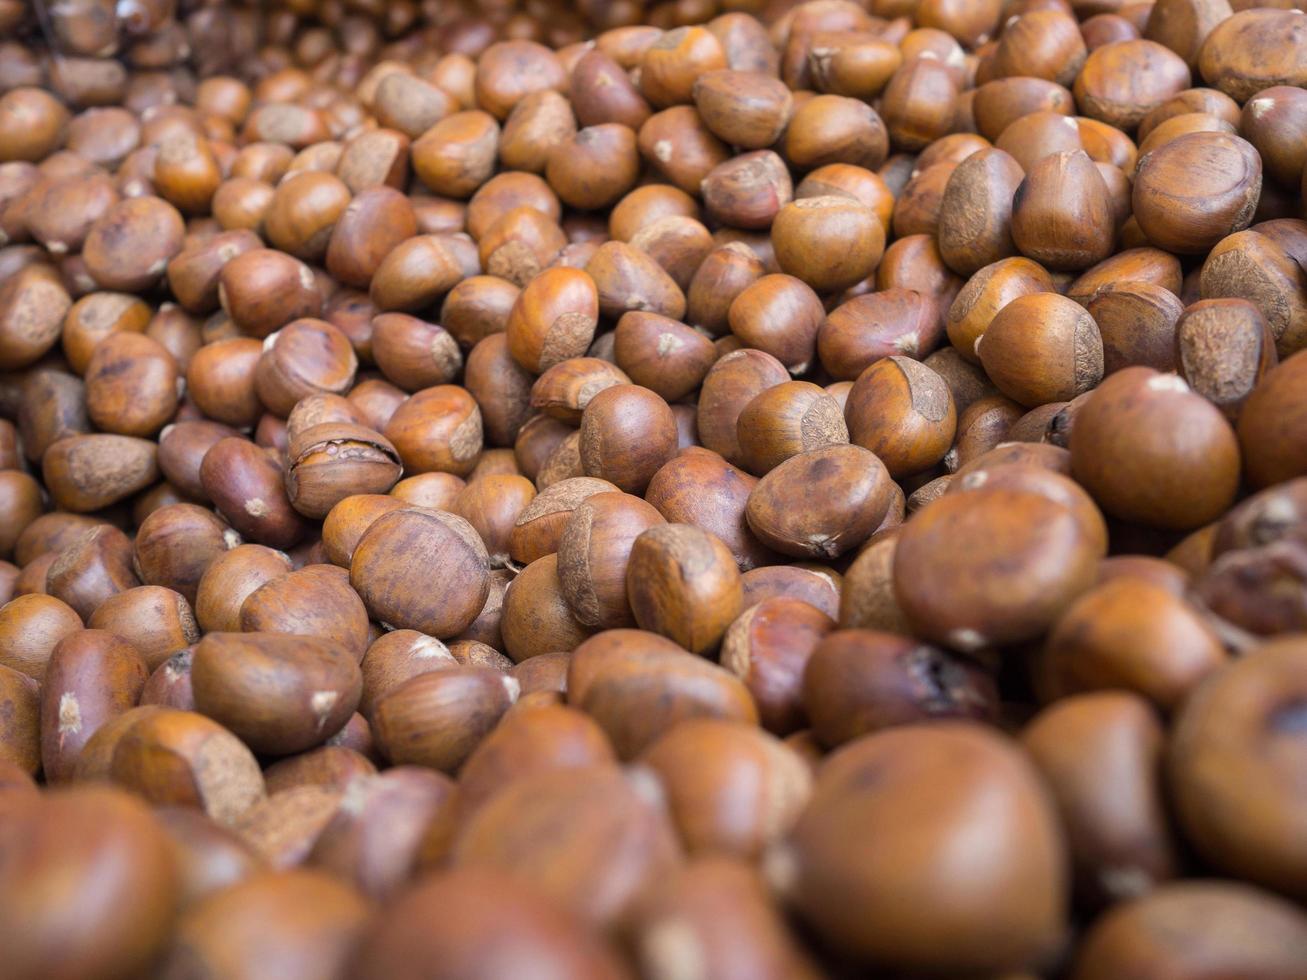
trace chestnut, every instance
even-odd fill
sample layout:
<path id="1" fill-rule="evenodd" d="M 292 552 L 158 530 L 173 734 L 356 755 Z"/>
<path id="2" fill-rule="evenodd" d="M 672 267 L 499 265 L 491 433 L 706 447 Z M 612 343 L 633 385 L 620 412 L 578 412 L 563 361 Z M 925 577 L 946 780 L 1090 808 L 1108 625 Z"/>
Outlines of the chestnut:
<path id="1" fill-rule="evenodd" d="M 566 268 L 547 269 L 532 280 L 515 300 L 506 322 L 509 350 L 515 361 L 528 371 L 538 374 L 569 358 L 582 356 L 590 345 L 598 319 L 600 301 L 595 282 L 585 271 Z"/>
<path id="2" fill-rule="evenodd" d="M 1235 135 L 1217 132 L 1194 132 L 1165 143 L 1139 161 L 1132 194 L 1132 209 L 1142 231 L 1153 245 L 1181 254 L 1205 252 L 1226 235 L 1243 230 L 1250 224 L 1262 184 L 1262 161 L 1253 146 Z"/>
<path id="3" fill-rule="evenodd" d="M 1119 903 L 1096 920 L 1083 939 L 1070 975 L 1077 980 L 1085 980 L 1096 975 L 1119 975 L 1141 962 L 1165 964 L 1165 968 L 1185 972 L 1203 969 L 1215 957 L 1238 972 L 1292 975 L 1299 951 L 1307 940 L 1307 926 L 1297 905 L 1242 882 L 1222 880 L 1191 880 L 1163 884 L 1147 893 Z M 1190 938 L 1198 932 L 1204 937 L 1201 947 Z"/>
<path id="4" fill-rule="evenodd" d="M 638 535 L 632 546 L 626 573 L 626 589 L 635 620 L 642 628 L 668 637 L 693 653 L 706 653 L 717 646 L 724 632 L 740 612 L 743 599 L 739 571 L 728 549 L 717 537 L 692 525 L 658 523 Z"/>
<path id="5" fill-rule="evenodd" d="M 1093 317 L 1073 301 L 1053 292 L 1039 292 L 1015 298 L 995 314 L 986 329 L 975 341 L 975 349 L 986 372 L 1002 392 L 1027 408 L 1056 401 L 1067 401 L 1095 387 L 1103 376 L 1103 339 Z"/>
<path id="6" fill-rule="evenodd" d="M 1031 489 L 985 487 L 942 495 L 917 513 L 898 536 L 892 572 L 896 598 L 908 620 L 921 636 L 965 652 L 1035 638 L 1044 632 L 1076 598 L 1093 584 L 1106 539 L 1100 523 L 1095 534 L 1067 504 Z"/>
<path id="7" fill-rule="evenodd" d="M 299 400 L 316 393 L 343 394 L 352 386 L 358 362 L 352 346 L 342 332 L 326 321 L 306 318 L 290 322 L 267 338 L 254 376 L 255 390 L 260 400 L 269 411 L 286 417 Z"/>
<path id="8" fill-rule="evenodd" d="M 985 670 L 964 658 L 905 636 L 865 629 L 840 629 L 825 633 L 810 652 L 799 680 L 801 703 L 815 738 L 823 745 L 835 749 L 864 735 L 897 726 L 936 719 L 992 720 L 997 710 L 998 694 L 994 680 Z"/>
<path id="9" fill-rule="evenodd" d="M 858 445 L 833 445 L 796 454 L 769 471 L 750 494 L 746 514 L 751 529 L 764 544 L 782 553 L 801 558 L 834 558 L 863 542 L 881 523 L 889 506 L 892 481 L 886 467 L 875 454 Z"/>
<path id="10" fill-rule="evenodd" d="M 355 885 L 362 894 L 379 899 L 390 897 L 404 887 L 421 853 L 426 832 L 448 818 L 456 797 L 453 783 L 441 774 L 415 767 L 399 767 L 381 774 L 361 776 L 352 783 L 349 791 L 358 804 L 337 808 L 314 842 L 307 863 Z"/>
<path id="11" fill-rule="evenodd" d="M 397 408 L 387 424 L 383 433 L 398 453 L 406 471 L 417 474 L 441 471 L 463 477 L 471 472 L 482 450 L 483 430 L 481 413 L 476 401 L 468 391 L 453 385 L 440 385 L 417 392 Z"/>
<path id="12" fill-rule="evenodd" d="M 841 408 L 837 400 L 810 382 L 790 381 L 764 390 L 746 404 L 737 421 L 737 438 L 745 467 L 760 477 L 796 454 L 848 443 L 848 433 Z"/>
<path id="13" fill-rule="evenodd" d="M 1014 194 L 1011 221 L 1011 235 L 1019 251 L 1051 270 L 1078 270 L 1087 268 L 1107 258 L 1112 251 L 1115 227 L 1108 190 L 1099 171 L 1082 149 L 1047 154 L 1032 164 Z"/>
<path id="14" fill-rule="evenodd" d="M 1049 699 L 1076 693 L 1114 688 L 1136 692 L 1164 711 L 1174 710 L 1205 677 L 1218 670 L 1227 661 L 1217 636 L 1199 610 L 1159 586 L 1137 580 L 1122 579 L 1103 583 L 1080 597 L 1053 626 L 1035 670 L 1038 685 Z"/>
<path id="15" fill-rule="evenodd" d="M 1179 377 L 1134 366 L 1115 373 L 1089 395 L 1077 416 L 1070 440 L 1072 472 L 1108 513 L 1126 520 L 1180 530 L 1195 528 L 1220 516 L 1232 504 L 1239 480 L 1240 450 L 1232 428 L 1214 405 L 1192 391 Z M 1187 434 L 1182 445 L 1168 435 L 1180 428 Z M 1109 441 L 1112 447 L 1110 461 L 1101 454 Z"/>
<path id="16" fill-rule="evenodd" d="M 345 970 L 365 930 L 370 908 L 363 898 L 349 885 L 324 872 L 310 869 L 263 870 L 206 896 L 179 917 L 174 940 L 160 972 L 164 976 L 177 977 L 192 968 L 249 970 L 274 955 L 299 974 L 328 974 Z M 267 928 L 275 928 L 278 938 L 275 948 L 267 945 Z"/>
<path id="17" fill-rule="evenodd" d="M 693 855 L 716 854 L 755 858 L 787 834 L 808 800 L 813 776 L 802 758 L 774 736 L 749 725 L 715 719 L 690 719 L 677 726 L 646 749 L 635 764 L 656 777 L 666 795 L 670 814 L 688 851 Z"/>
<path id="18" fill-rule="evenodd" d="M 287 499 L 298 512 L 310 518 L 324 518 L 338 502 L 353 494 L 383 493 L 390 489 L 402 473 L 398 451 L 382 436 L 364 427 L 348 423 L 324 422 L 298 431 L 290 442 L 285 482 Z"/>
<path id="19" fill-rule="evenodd" d="M 1011 741 L 978 725 L 957 722 L 904 726 L 856 740 L 820 769 L 810 802 L 787 841 L 768 856 L 767 867 L 779 890 L 826 940 L 861 962 L 889 963 L 915 972 L 1019 969 L 1048 955 L 1060 942 L 1068 900 L 1063 848 L 1057 817 L 1033 766 Z M 987 852 L 1006 855 L 979 871 L 969 865 L 972 843 L 962 848 L 955 842 L 983 833 Z M 937 888 L 948 892 L 960 874 L 970 882 L 964 901 L 937 901 Z M 897 923 L 890 931 L 867 931 L 862 925 L 868 915 Z M 983 798 L 999 807 L 992 817 L 977 824 L 975 805 Z M 905 860 L 903 847 L 922 847 L 922 859 Z M 952 938 L 946 945 L 936 941 L 942 933 Z M 932 873 L 922 875 L 923 860 Z"/>
<path id="20" fill-rule="evenodd" d="M 1299 640 L 1287 638 L 1266 644 L 1216 671 L 1183 703 L 1173 730 L 1167 768 L 1171 797 L 1186 837 L 1208 862 L 1231 873 L 1298 898 L 1303 890 L 1296 872 L 1303 858 L 1294 835 L 1286 832 L 1285 814 L 1295 811 L 1298 786 L 1282 777 L 1286 767 L 1292 767 L 1302 746 L 1293 728 L 1299 689 L 1296 673 L 1305 652 Z M 1271 739 L 1278 751 L 1268 755 L 1262 748 Z"/>
<path id="21" fill-rule="evenodd" d="M 1148 282 L 1131 282 L 1099 288 L 1084 305 L 1098 327 L 1103 346 L 1103 370 L 1106 375 L 1136 364 L 1164 371 L 1177 370 L 1177 327 L 1184 307 L 1175 294 L 1163 286 Z"/>
<path id="22" fill-rule="evenodd" d="M 550 553 L 536 559 L 526 566 L 509 584 L 503 596 L 500 623 L 502 647 L 514 661 L 520 664 L 536 658 L 572 649 L 590 635 L 590 630 L 578 621 L 563 592 L 557 554 Z"/>
<path id="23" fill-rule="evenodd" d="M 397 628 L 411 628 L 439 638 L 453 637 L 468 627 L 485 604 L 489 588 L 489 559 L 478 533 L 463 519 L 447 512 L 407 509 L 384 514 L 371 525 L 355 547 L 350 564 L 350 581 L 373 618 Z"/>
<path id="24" fill-rule="evenodd" d="M 215 633 L 207 635 L 196 647 L 192 667 L 192 681 L 197 710 L 223 724 L 258 752 L 285 755 L 314 747 L 342 728 L 357 704 L 362 681 L 355 657 L 343 646 L 314 637 L 259 633 Z"/>
<path id="25" fill-rule="evenodd" d="M 1211 31 L 1198 54 L 1198 70 L 1206 82 L 1240 102 L 1245 102 L 1258 92 L 1274 85 L 1298 85 L 1304 78 L 1297 40 L 1296 21 L 1291 11 L 1266 9 L 1241 9 L 1219 22 Z M 1280 44 L 1275 38 L 1293 37 L 1294 43 Z"/>
<path id="26" fill-rule="evenodd" d="M 300 569 L 267 581 L 250 593 L 241 604 L 239 618 L 241 629 L 246 632 L 276 633 L 316 637 L 336 643 L 350 651 L 356 661 L 361 660 L 368 642 L 368 619 L 362 602 L 350 587 L 347 570 L 328 565 L 307 565 Z"/>
<path id="27" fill-rule="evenodd" d="M 883 255 L 885 239 L 884 228 L 874 211 L 862 203 L 841 197 L 821 196 L 803 198 L 785 205 L 777 213 L 771 227 L 771 238 L 778 263 L 784 271 L 797 277 L 819 292 L 832 292 L 855 285 L 871 274 Z"/>
<path id="28" fill-rule="evenodd" d="M 1180 374 L 1195 391 L 1212 401 L 1232 422 L 1237 422 L 1242 407 L 1264 377 L 1275 365 L 1274 339 L 1269 326 L 1255 305 L 1243 299 L 1212 299 L 1200 301 L 1183 310 L 1175 325 L 1176 360 Z"/>
<path id="29" fill-rule="evenodd" d="M 611 947 L 551 896 L 513 876 L 513 869 L 499 870 L 482 866 L 467 866 L 428 876 L 396 897 L 390 912 L 367 931 L 356 955 L 356 972 L 364 980 L 405 975 L 414 962 L 437 962 L 472 973 L 495 971 L 502 962 L 532 964 L 531 969 L 556 970 L 560 976 L 619 976 L 626 966 Z M 509 917 L 516 927 L 505 936 L 501 925 Z"/>
<path id="30" fill-rule="evenodd" d="M 142 706 L 102 726 L 88 743 L 78 761 L 77 779 L 109 778 L 155 804 L 196 806 L 219 824 L 229 826 L 266 795 L 263 778 L 254 754 L 241 740 L 217 722 L 195 712 Z M 103 773 L 93 768 L 105 754 Z"/>
<path id="31" fill-rule="evenodd" d="M 763 72 L 720 69 L 701 73 L 693 82 L 692 94 L 696 107 L 708 127 L 723 141 L 746 150 L 762 149 L 772 145 L 781 135 L 790 117 L 793 101 L 790 90 L 775 77 Z"/>
<path id="32" fill-rule="evenodd" d="M 218 510 L 241 536 L 274 547 L 289 547 L 297 543 L 306 531 L 306 523 L 293 508 L 287 496 L 282 467 L 255 444 L 244 439 L 229 437 L 214 444 L 205 455 L 200 469 L 201 481 L 206 493 Z"/>
<path id="33" fill-rule="evenodd" d="M 654 392 L 636 385 L 615 385 L 600 392 L 591 399 L 582 414 L 579 451 L 585 475 L 608 480 L 628 493 L 643 493 L 655 473 L 676 451 L 676 423 L 668 404 Z"/>
<path id="34" fill-rule="evenodd" d="M 920 473 L 943 459 L 955 436 L 957 416 L 951 393 L 941 377 L 918 361 L 899 356 L 892 356 L 872 363 L 855 381 L 844 406 L 851 444 L 873 451 L 894 478 Z"/>
<path id="35" fill-rule="evenodd" d="M 17 977 L 35 977 L 43 974 L 129 976 L 151 968 L 166 946 L 179 892 L 179 877 L 168 842 L 149 807 L 123 790 L 107 786 L 86 786 L 42 795 L 6 814 L 6 843 L 26 842 L 20 853 L 8 860 L 0 880 L 0 905 L 6 916 L 3 938 L 9 962 L 5 969 Z M 70 914 L 79 921 L 79 928 L 68 929 Z"/>
<path id="36" fill-rule="evenodd" d="M 150 441 L 121 435 L 95 433 L 61 438 L 48 447 L 42 459 L 42 470 L 46 488 L 58 507 L 75 512 L 95 511 L 113 504 L 150 485 L 158 476 L 156 445 Z"/>
<path id="37" fill-rule="evenodd" d="M 1307 371 L 1307 357 L 1300 352 L 1269 371 L 1262 382 L 1255 387 L 1245 403 L 1239 418 L 1238 437 L 1248 481 L 1255 487 L 1265 487 L 1307 473 L 1307 460 L 1301 450 L 1297 435 L 1301 428 L 1301 379 Z"/>
<path id="38" fill-rule="evenodd" d="M 317 316 L 321 309 L 322 298 L 316 287 L 310 270 L 306 265 L 287 254 L 270 249 L 254 249 L 238 255 L 223 265 L 219 277 L 218 295 L 224 309 L 240 327 L 258 337 L 264 337 L 296 318 Z"/>
<path id="39" fill-rule="evenodd" d="M 948 176 L 938 207 L 938 240 L 941 256 L 950 269 L 959 274 L 969 276 L 1017 251 L 1012 235 L 1013 197 L 1023 181 L 1023 170 L 1014 158 L 999 148 L 978 150 L 959 163 Z M 901 235 L 908 231 L 899 228 L 896 214 L 895 230 Z"/>
<path id="40" fill-rule="evenodd" d="M 89 273 L 96 283 L 105 288 L 133 292 L 145 290 L 157 283 L 165 271 L 168 263 L 182 249 L 184 228 L 182 217 L 171 204 L 157 197 L 145 196 L 123 200 L 114 205 L 91 226 L 83 246 L 82 255 Z"/>
<path id="41" fill-rule="evenodd" d="M 78 755 L 97 729 L 107 721 L 135 706 L 147 678 L 145 663 L 132 645 L 111 633 L 98 630 L 84 630 L 65 637 L 52 650 L 41 686 L 41 752 L 45 777 L 51 785 L 71 780 Z"/>
<path id="42" fill-rule="evenodd" d="M 373 708 L 373 722 L 380 748 L 395 765 L 416 764 L 446 772 L 455 772 L 518 697 L 518 685 L 514 678 L 489 667 L 455 665 L 415 676 L 381 696 Z"/>
<path id="43" fill-rule="evenodd" d="M 600 493 L 587 497 L 571 512 L 558 543 L 558 575 L 563 594 L 578 621 L 589 628 L 610 628 L 633 625 L 635 621 L 627 600 L 627 569 L 633 543 L 643 531 L 664 521 L 656 509 L 641 499 L 628 494 Z"/>

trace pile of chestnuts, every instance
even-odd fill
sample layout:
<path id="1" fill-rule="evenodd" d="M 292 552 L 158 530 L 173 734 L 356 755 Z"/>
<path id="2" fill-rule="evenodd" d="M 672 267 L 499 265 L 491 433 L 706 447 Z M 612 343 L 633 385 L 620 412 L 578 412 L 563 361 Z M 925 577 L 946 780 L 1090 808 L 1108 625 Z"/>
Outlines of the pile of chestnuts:
<path id="1" fill-rule="evenodd" d="M 754 0 L 0 0 L 0 978 L 34 980 L 1307 980 L 1307 4 L 1299 0 Z"/>

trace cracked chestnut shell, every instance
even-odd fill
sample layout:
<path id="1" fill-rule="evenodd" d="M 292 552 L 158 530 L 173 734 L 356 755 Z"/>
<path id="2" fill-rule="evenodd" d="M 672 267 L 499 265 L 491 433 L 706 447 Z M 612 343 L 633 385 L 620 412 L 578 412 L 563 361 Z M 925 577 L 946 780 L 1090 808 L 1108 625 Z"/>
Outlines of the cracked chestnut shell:
<path id="1" fill-rule="evenodd" d="M 397 450 L 385 437 L 361 425 L 339 422 L 324 422 L 296 434 L 289 446 L 289 466 L 285 480 L 287 497 L 294 508 L 306 517 L 322 520 L 336 503 L 353 494 L 382 494 L 389 490 L 403 473 Z"/>

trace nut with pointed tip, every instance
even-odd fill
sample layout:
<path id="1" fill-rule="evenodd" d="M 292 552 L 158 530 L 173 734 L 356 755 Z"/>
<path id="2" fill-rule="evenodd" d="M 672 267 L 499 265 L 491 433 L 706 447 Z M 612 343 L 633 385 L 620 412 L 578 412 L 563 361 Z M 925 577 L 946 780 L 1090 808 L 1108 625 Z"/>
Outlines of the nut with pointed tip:
<path id="1" fill-rule="evenodd" d="M 85 620 L 108 597 L 140 584 L 132 566 L 132 544 L 123 532 L 109 525 L 100 525 L 84 533 L 78 540 L 59 550 L 46 575 L 45 590 L 48 594 L 67 603 Z"/>
<path id="2" fill-rule="evenodd" d="M 749 528 L 745 514 L 748 498 L 759 480 L 725 460 L 715 452 L 703 449 L 694 449 L 679 454 L 667 462 L 655 475 L 646 492 L 646 498 L 669 521 L 693 525 L 717 537 L 728 549 L 742 571 L 766 566 L 775 560 L 774 553 L 763 545 Z M 726 406 L 722 406 L 722 414 L 730 414 Z M 766 355 L 753 351 L 741 353 Z"/>
<path id="3" fill-rule="evenodd" d="M 886 356 L 903 355 L 919 359 L 937 346 L 943 337 L 943 323 L 939 306 L 934 298 L 916 290 L 893 286 L 849 299 L 832 310 L 821 325 L 817 337 L 817 352 L 821 364 L 835 379 L 853 381 L 874 362 Z"/>
<path id="4" fill-rule="evenodd" d="M 307 530 L 307 523 L 292 507 L 286 494 L 282 467 L 268 453 L 244 438 L 225 438 L 216 443 L 206 454 L 201 465 L 201 481 L 209 497 L 222 515 L 243 538 L 278 548 L 287 548 L 297 543 Z"/>
<path id="5" fill-rule="evenodd" d="M 732 333 L 746 346 L 773 355 L 793 375 L 803 374 L 815 356 L 817 335 L 825 315 L 820 299 L 808 284 L 791 275 L 774 274 L 764 276 L 743 290 L 731 304 L 728 317 Z"/>
<path id="6" fill-rule="evenodd" d="M 134 543 L 134 561 L 136 570 L 144 584 L 162 586 L 178 592 L 190 602 L 196 601 L 199 584 L 208 566 L 241 543 L 240 535 L 210 511 L 198 505 L 187 503 L 175 503 L 161 507 L 149 515 L 139 526 Z"/>

